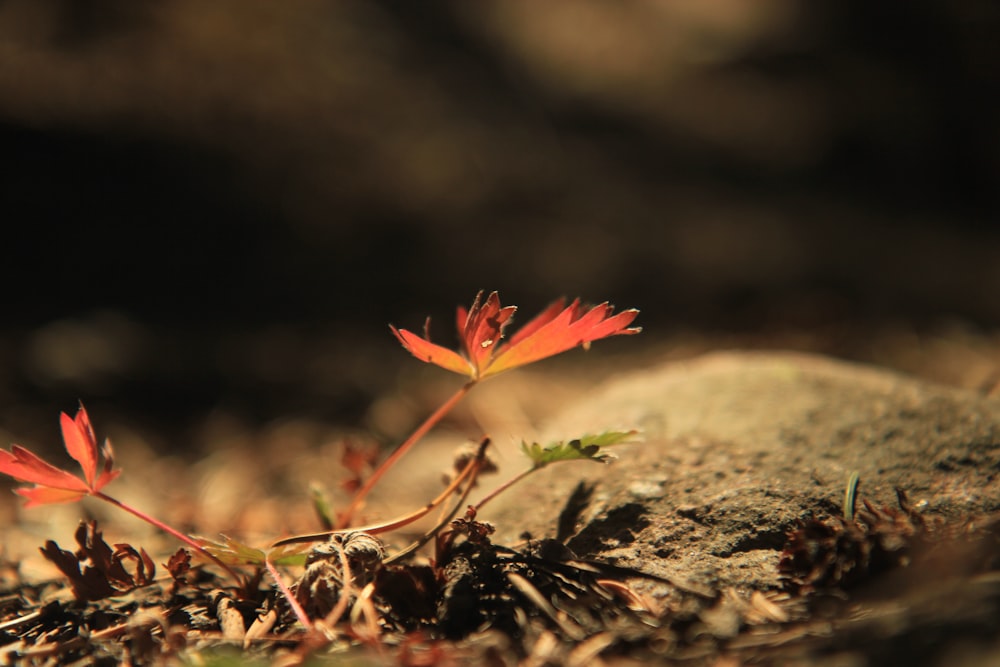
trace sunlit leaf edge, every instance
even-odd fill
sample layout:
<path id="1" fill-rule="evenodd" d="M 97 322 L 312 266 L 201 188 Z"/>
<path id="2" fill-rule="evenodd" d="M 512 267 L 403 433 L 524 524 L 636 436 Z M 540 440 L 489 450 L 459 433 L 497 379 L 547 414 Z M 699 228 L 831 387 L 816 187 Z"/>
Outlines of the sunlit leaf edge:
<path id="1" fill-rule="evenodd" d="M 608 431 L 596 434 L 586 434 L 578 438 L 565 441 L 552 442 L 544 445 L 522 441 L 521 446 L 522 451 L 530 458 L 535 467 L 542 467 L 554 462 L 576 460 L 590 460 L 606 464 L 613 456 L 601 452 L 602 448 L 634 442 L 639 432 L 635 430 L 628 431 Z"/>

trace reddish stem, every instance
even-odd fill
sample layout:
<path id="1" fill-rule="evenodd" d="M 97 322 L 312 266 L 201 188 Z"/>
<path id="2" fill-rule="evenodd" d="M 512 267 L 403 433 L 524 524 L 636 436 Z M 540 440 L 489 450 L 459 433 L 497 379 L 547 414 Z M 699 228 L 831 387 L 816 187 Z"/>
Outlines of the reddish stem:
<path id="1" fill-rule="evenodd" d="M 489 438 L 485 438 L 480 444 L 475 457 L 469 461 L 458 476 L 435 498 L 422 508 L 391 520 L 365 525 L 353 530 L 377 535 L 378 534 L 393 531 L 417 521 L 442 503 L 468 481 L 469 489 L 476 478 L 487 447 L 490 442 Z M 348 532 L 347 528 L 321 532 L 297 535 L 281 539 L 272 543 L 271 548 L 292 544 L 325 540 L 335 534 Z M 463 498 L 468 492 L 468 487 L 463 493 Z"/>
<path id="2" fill-rule="evenodd" d="M 494 489 L 477 503 L 474 508 L 477 512 L 486 504 L 505 491 L 531 474 L 545 466 L 534 466 L 523 471 Z"/>
<path id="3" fill-rule="evenodd" d="M 469 480 L 464 486 L 452 509 L 432 528 L 416 541 L 397 553 L 383 560 L 383 565 L 389 565 L 406 557 L 437 536 L 440 531 L 453 520 L 465 501 L 475 484 L 485 451 L 485 447 L 489 444 L 489 439 L 485 437 L 481 444 L 476 458 L 469 462 L 467 469 L 474 464 L 475 468 L 471 474 Z"/>
<path id="4" fill-rule="evenodd" d="M 450 412 L 478 381 L 472 380 L 465 384 L 439 407 L 388 457 L 379 466 L 356 493 L 348 507 L 338 517 L 338 529 L 349 527 L 355 513 L 361 508 L 366 497 L 383 475 L 397 463 L 408 451 Z"/>
<path id="5" fill-rule="evenodd" d="M 313 627 L 312 623 L 294 595 L 284 581 L 282 576 L 270 559 L 269 556 L 265 556 L 265 566 L 292 610 L 297 619 L 307 630 Z"/>
<path id="6" fill-rule="evenodd" d="M 227 572 L 242 587 L 244 579 L 229 566 L 207 550 L 193 538 L 185 534 L 157 519 L 139 510 L 101 492 L 94 492 L 93 496 L 111 504 L 164 531 L 186 544 L 199 553 L 213 562 Z"/>

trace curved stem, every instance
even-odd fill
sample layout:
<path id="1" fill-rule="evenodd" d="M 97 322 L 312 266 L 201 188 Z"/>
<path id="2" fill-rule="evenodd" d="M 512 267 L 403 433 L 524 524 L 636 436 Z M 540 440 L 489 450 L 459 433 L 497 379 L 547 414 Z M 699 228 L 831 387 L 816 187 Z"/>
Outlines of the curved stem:
<path id="1" fill-rule="evenodd" d="M 356 493 L 348 507 L 338 516 L 337 527 L 341 529 L 349 527 L 354 515 L 361 507 L 365 498 L 385 473 L 390 469 L 422 438 L 453 409 L 478 381 L 472 380 L 465 384 L 430 415 L 404 442 L 400 444 L 392 454 L 384 460 Z"/>
<path id="2" fill-rule="evenodd" d="M 523 471 L 494 489 L 477 503 L 474 508 L 477 512 L 487 503 L 505 491 L 531 474 L 545 466 L 534 466 Z"/>
<path id="3" fill-rule="evenodd" d="M 486 447 L 490 443 L 487 437 L 482 443 L 477 456 L 469 465 L 475 465 L 475 469 L 471 472 L 469 481 L 465 485 L 450 511 L 438 521 L 438 523 L 420 538 L 395 554 L 383 560 L 383 565 L 388 565 L 405 558 L 420 548 L 429 541 L 437 536 L 439 532 L 451 522 L 464 504 L 475 483 Z"/>
<path id="4" fill-rule="evenodd" d="M 95 497 L 111 504 L 129 513 L 161 530 L 168 533 L 213 562 L 234 578 L 238 585 L 243 586 L 243 578 L 228 565 L 207 550 L 193 538 L 164 523 L 164 522 L 101 492 L 91 494 Z"/>
<path id="5" fill-rule="evenodd" d="M 265 566 L 283 596 L 289 605 L 297 619 L 304 628 L 309 629 L 313 627 L 309 618 L 285 582 L 282 576 L 270 559 L 268 555 L 265 555 Z"/>
<path id="6" fill-rule="evenodd" d="M 486 449 L 490 443 L 489 438 L 484 438 L 480 444 L 475 457 L 469 461 L 458 476 L 435 498 L 422 508 L 397 518 L 374 524 L 370 524 L 351 529 L 344 528 L 316 533 L 296 535 L 280 539 L 271 544 L 271 549 L 286 545 L 327 540 L 331 535 L 352 532 L 366 532 L 372 534 L 379 534 L 398 529 L 416 521 L 429 513 L 468 482 L 467 486 L 471 488 L 482 462 Z"/>

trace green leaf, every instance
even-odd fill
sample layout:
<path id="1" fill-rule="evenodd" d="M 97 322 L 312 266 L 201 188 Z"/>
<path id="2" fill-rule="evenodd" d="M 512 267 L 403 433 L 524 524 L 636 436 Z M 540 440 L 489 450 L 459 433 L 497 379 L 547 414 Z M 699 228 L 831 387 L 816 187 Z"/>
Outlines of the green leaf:
<path id="1" fill-rule="evenodd" d="M 321 527 L 325 530 L 332 530 L 335 523 L 333 519 L 333 512 L 329 501 L 329 497 L 324 487 L 317 482 L 310 483 L 310 494 L 314 510 L 320 522 Z"/>
<path id="2" fill-rule="evenodd" d="M 555 462 L 573 460 L 590 460 L 603 463 L 608 462 L 613 456 L 601 452 L 602 448 L 633 441 L 633 437 L 638 434 L 636 430 L 629 431 L 610 431 L 598 434 L 588 434 L 574 440 L 553 442 L 543 446 L 537 443 L 528 444 L 522 441 L 521 447 L 523 452 L 532 460 L 535 468 L 540 468 Z"/>
<path id="3" fill-rule="evenodd" d="M 221 535 L 223 542 L 217 542 L 203 538 L 197 539 L 207 551 L 229 565 L 263 565 L 265 557 L 264 551 L 245 544 L 225 535 Z"/>
<path id="4" fill-rule="evenodd" d="M 199 537 L 199 541 L 206 550 L 223 562 L 229 565 L 246 565 L 263 566 L 267 557 L 275 565 L 287 566 L 304 565 L 306 554 L 302 552 L 310 545 L 284 545 L 269 552 L 247 545 L 225 535 L 221 535 L 223 542 L 217 542 Z"/>
<path id="5" fill-rule="evenodd" d="M 312 545 L 307 543 L 303 544 L 290 544 L 277 547 L 268 552 L 268 557 L 273 564 L 280 566 L 304 566 L 307 556 L 306 550 L 311 548 Z"/>

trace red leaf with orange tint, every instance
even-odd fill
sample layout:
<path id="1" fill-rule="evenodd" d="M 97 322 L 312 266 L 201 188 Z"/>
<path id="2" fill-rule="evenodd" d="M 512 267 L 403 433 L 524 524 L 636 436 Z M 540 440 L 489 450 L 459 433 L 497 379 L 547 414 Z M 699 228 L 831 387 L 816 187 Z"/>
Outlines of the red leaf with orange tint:
<path id="1" fill-rule="evenodd" d="M 42 459 L 29 450 L 17 445 L 12 445 L 11 451 L 0 450 L 0 471 L 20 481 L 32 483 L 43 486 L 86 493 L 88 488 L 85 482 L 68 472 L 56 467 Z"/>
<path id="2" fill-rule="evenodd" d="M 74 460 L 80 464 L 88 487 L 93 487 L 97 469 L 97 442 L 86 410 L 81 406 L 74 419 L 65 413 L 60 413 L 61 428 L 66 450 Z"/>
<path id="3" fill-rule="evenodd" d="M 633 309 L 611 316 L 613 308 L 607 303 L 601 304 L 580 315 L 581 307 L 578 299 L 547 322 L 503 348 L 490 366 L 488 374 L 495 374 L 545 358 L 555 355 L 581 345 L 586 347 L 593 341 L 615 335 L 640 333 L 641 329 L 628 327 L 638 314 L 638 310 Z"/>
<path id="4" fill-rule="evenodd" d="M 61 424 L 65 447 L 72 458 L 80 464 L 84 475 L 83 479 L 51 464 L 19 445 L 12 445 L 10 451 L 0 450 L 0 472 L 20 481 L 34 484 L 34 487 L 17 489 L 16 492 L 27 499 L 26 507 L 41 505 L 73 502 L 85 496 L 97 493 L 107 484 L 118 476 L 121 471 L 113 470 L 113 458 L 110 443 L 106 443 L 101 454 L 105 461 L 98 476 L 98 451 L 96 439 L 85 409 L 81 405 L 75 418 L 70 418 L 66 413 L 61 413 Z"/>
<path id="5" fill-rule="evenodd" d="M 433 364 L 460 374 L 468 374 L 474 370 L 470 363 L 460 355 L 453 351 L 433 343 L 427 337 L 423 338 L 406 330 L 399 330 L 390 325 L 392 331 L 401 343 L 409 352 L 422 361 Z"/>
<path id="6" fill-rule="evenodd" d="M 460 307 L 457 312 L 457 325 L 461 346 L 461 354 L 430 342 L 428 335 L 422 338 L 406 330 L 391 328 L 405 348 L 421 360 L 470 377 L 475 381 L 558 354 L 578 346 L 588 347 L 593 341 L 612 336 L 640 333 L 641 328 L 629 326 L 639 313 L 634 309 L 612 315 L 613 307 L 606 302 L 584 311 L 578 298 L 565 307 L 565 300 L 558 299 L 506 341 L 501 340 L 517 307 L 501 307 L 497 292 L 492 292 L 484 301 L 480 291 L 469 310 Z"/>

